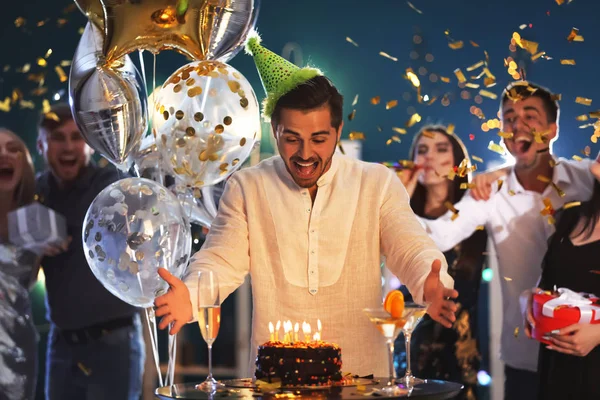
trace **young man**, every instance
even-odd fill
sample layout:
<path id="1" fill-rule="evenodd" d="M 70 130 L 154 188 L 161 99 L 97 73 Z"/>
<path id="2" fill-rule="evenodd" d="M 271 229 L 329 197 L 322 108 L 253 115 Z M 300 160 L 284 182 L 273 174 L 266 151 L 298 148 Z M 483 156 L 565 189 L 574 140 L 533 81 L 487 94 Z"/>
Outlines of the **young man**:
<path id="1" fill-rule="evenodd" d="M 529 340 L 525 335 L 515 333 L 522 324 L 519 296 L 524 290 L 534 287 L 540 275 L 541 262 L 547 247 L 547 240 L 555 228 L 550 219 L 552 213 L 568 202 L 588 200 L 591 196 L 594 178 L 590 171 L 591 160 L 586 160 L 579 162 L 555 159 L 551 152 L 551 145 L 558 135 L 559 106 L 547 89 L 528 82 L 518 82 L 506 88 L 501 99 L 502 130 L 511 136 L 503 140 L 509 152 L 516 160 L 515 165 L 507 170 L 508 175 L 500 181 L 494 181 L 489 200 L 477 201 L 469 193 L 455 206 L 459 216 L 453 220 L 453 213 L 449 212 L 436 220 L 421 220 L 427 231 L 442 251 L 450 249 L 472 234 L 480 226 L 485 226 L 494 244 L 498 264 L 503 300 L 503 326 L 501 338 L 501 356 L 505 364 L 505 399 L 515 400 L 537 398 L 537 362 L 538 344 Z"/>
<path id="2" fill-rule="evenodd" d="M 141 392 L 142 368 L 144 360 L 144 347 L 139 316 L 135 308 L 123 302 L 106 290 L 91 272 L 84 255 L 81 237 L 83 221 L 89 206 L 100 191 L 120 177 L 114 167 L 98 168 L 91 159 L 93 151 L 85 142 L 73 119 L 68 104 L 57 104 L 52 107 L 51 112 L 42 116 L 39 126 L 38 149 L 49 168 L 37 178 L 37 189 L 40 201 L 66 217 L 69 235 L 74 238 L 65 252 L 41 260 L 46 280 L 48 315 L 51 325 L 48 341 L 46 376 L 46 399 L 53 400 L 109 398 L 114 399 L 138 399 Z"/>
<path id="3" fill-rule="evenodd" d="M 387 375 L 385 340 L 362 310 L 368 307 L 382 307 L 380 253 L 387 255 L 388 267 L 410 287 L 417 302 L 430 302 L 429 311 L 433 318 L 448 326 L 454 319 L 455 304 L 448 298 L 456 297 L 443 257 L 421 227 L 410 209 L 406 192 L 397 177 L 384 166 L 367 163 L 333 154 L 342 131 L 342 97 L 328 79 L 315 70 L 297 67 L 253 42 L 251 49 L 268 94 L 264 112 L 269 116 L 280 154 L 253 167 L 235 173 L 228 182 L 219 209 L 204 246 L 193 258 L 185 284 L 163 270 L 158 271 L 172 287 L 167 294 L 156 299 L 156 316 L 163 316 L 160 327 L 175 321 L 173 333 L 192 320 L 197 310 L 196 272 L 201 268 L 210 268 L 219 275 L 221 301 L 242 284 L 246 275 L 251 274 L 254 310 L 250 361 L 255 359 L 257 346 L 269 339 L 268 323 L 280 320 L 323 322 L 323 340 L 338 343 L 343 350 L 343 370 L 357 374 Z M 283 76 L 281 84 L 264 77 Z M 275 85 L 288 88 L 277 97 Z M 270 64 L 275 71 L 264 71 Z"/>

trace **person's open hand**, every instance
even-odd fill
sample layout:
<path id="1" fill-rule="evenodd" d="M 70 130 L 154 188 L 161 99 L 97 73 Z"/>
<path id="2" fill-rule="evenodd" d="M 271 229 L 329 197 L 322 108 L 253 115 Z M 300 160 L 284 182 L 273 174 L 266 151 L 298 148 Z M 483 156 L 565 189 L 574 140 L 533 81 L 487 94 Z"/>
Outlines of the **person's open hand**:
<path id="1" fill-rule="evenodd" d="M 431 318 L 447 328 L 452 327 L 453 323 L 456 319 L 455 314 L 458 308 L 455 302 L 451 300 L 458 297 L 458 292 L 453 289 L 446 288 L 440 280 L 440 272 L 442 264 L 440 260 L 436 259 L 432 264 L 431 270 L 426 279 L 424 285 L 424 301 L 429 304 L 427 311 Z"/>
<path id="2" fill-rule="evenodd" d="M 158 273 L 162 279 L 168 283 L 170 287 L 167 293 L 156 298 L 154 303 L 156 307 L 155 315 L 158 317 L 163 317 L 158 325 L 159 329 L 165 329 L 171 322 L 173 325 L 169 332 L 172 335 L 178 333 L 182 327 L 193 319 L 193 313 L 189 290 L 183 281 L 174 276 L 164 268 L 159 268 Z"/>

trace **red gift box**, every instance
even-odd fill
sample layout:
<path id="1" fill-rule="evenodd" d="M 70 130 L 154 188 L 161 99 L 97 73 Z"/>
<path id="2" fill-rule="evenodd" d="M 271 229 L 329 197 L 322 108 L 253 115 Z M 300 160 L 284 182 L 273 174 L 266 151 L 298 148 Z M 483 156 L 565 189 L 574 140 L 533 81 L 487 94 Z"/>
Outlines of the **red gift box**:
<path id="1" fill-rule="evenodd" d="M 577 323 L 585 323 L 600 324 L 600 299 L 592 295 L 584 293 L 577 293 L 565 288 L 559 288 L 557 293 L 546 292 L 538 293 L 533 295 L 533 314 L 536 326 L 532 328 L 532 337 L 537 340 L 546 344 L 550 344 L 550 342 L 542 338 L 551 332 Z"/>

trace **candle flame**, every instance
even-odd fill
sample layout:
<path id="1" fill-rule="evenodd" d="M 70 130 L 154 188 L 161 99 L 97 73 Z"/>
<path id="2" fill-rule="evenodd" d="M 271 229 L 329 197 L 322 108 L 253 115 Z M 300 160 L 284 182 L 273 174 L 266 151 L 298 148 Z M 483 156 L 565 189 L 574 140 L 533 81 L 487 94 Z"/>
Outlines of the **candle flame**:
<path id="1" fill-rule="evenodd" d="M 292 323 L 288 321 L 284 321 L 283 326 L 284 332 L 285 334 L 289 333 L 291 329 L 290 328 L 289 324 L 291 324 Z"/>
<path id="2" fill-rule="evenodd" d="M 319 332 L 315 332 L 313 336 L 313 340 L 316 341 L 320 341 L 321 339 L 320 334 Z"/>
<path id="3" fill-rule="evenodd" d="M 281 327 L 281 322 L 279 319 L 276 324 L 276 328 L 274 328 L 278 331 Z"/>
<path id="4" fill-rule="evenodd" d="M 309 335 L 311 332 L 311 327 L 309 323 L 303 322 L 302 327 L 303 333 Z"/>
<path id="5" fill-rule="evenodd" d="M 297 333 L 299 332 L 299 324 L 297 321 L 294 326 L 294 332 Z"/>
<path id="6" fill-rule="evenodd" d="M 274 332 L 274 327 L 272 323 L 273 322 L 269 322 L 269 327 L 268 325 L 269 331 L 272 335 Z"/>
<path id="7" fill-rule="evenodd" d="M 321 332 L 322 330 L 322 324 L 320 320 L 321 319 L 318 319 L 317 324 L 318 331 Z"/>

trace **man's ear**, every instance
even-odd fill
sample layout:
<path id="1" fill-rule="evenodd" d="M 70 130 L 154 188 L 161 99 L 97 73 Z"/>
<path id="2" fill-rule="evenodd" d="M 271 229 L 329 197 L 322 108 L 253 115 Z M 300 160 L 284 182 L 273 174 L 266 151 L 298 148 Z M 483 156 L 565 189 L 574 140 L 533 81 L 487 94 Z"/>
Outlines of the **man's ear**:
<path id="1" fill-rule="evenodd" d="M 558 125 L 555 121 L 554 123 L 549 124 L 550 132 L 547 136 L 548 140 L 551 141 L 557 137 L 558 131 Z"/>

